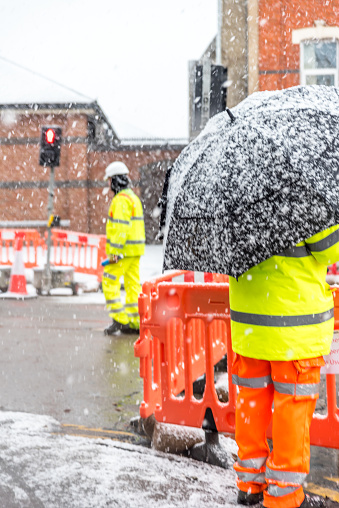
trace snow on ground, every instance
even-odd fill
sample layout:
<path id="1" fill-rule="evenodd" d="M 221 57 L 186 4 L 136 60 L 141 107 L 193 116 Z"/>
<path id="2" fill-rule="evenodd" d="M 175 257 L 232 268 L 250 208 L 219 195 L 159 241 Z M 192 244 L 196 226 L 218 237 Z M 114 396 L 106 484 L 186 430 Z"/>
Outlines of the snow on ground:
<path id="1" fill-rule="evenodd" d="M 160 452 L 145 447 L 107 439 L 96 439 L 62 435 L 60 423 L 48 416 L 0 411 L 0 506 L 8 508 L 102 508 L 106 507 L 137 508 L 178 508 L 195 507 L 216 508 L 235 507 L 237 494 L 235 474 L 232 468 L 227 470 L 178 455 Z M 66 303 L 87 303 L 106 304 L 103 293 L 98 291 L 92 276 L 75 273 L 75 281 L 79 283 L 84 291 L 74 297 L 68 289 L 52 289 L 56 301 Z M 142 283 L 162 273 L 162 246 L 147 246 L 145 256 L 141 258 L 140 277 Z M 234 440 L 222 437 L 221 444 L 231 453 L 236 453 Z M 34 292 L 32 271 L 26 270 L 28 292 Z"/>
<path id="2" fill-rule="evenodd" d="M 60 424 L 51 417 L 11 412 L 0 412 L 0 490 L 1 506 L 11 507 L 48 508 L 100 508 L 107 507 L 142 508 L 146 507 L 169 508 L 202 507 L 206 508 L 231 507 L 236 505 L 236 487 L 234 471 L 224 469 L 181 456 L 162 453 L 144 447 L 106 439 L 95 439 L 60 435 Z M 233 451 L 234 444 L 233 440 L 226 440 L 230 442 L 228 451 Z"/>

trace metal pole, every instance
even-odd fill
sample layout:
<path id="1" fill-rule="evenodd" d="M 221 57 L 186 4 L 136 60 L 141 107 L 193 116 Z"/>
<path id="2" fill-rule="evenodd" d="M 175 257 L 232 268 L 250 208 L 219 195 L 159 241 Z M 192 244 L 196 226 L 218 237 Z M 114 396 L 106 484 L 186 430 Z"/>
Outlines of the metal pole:
<path id="1" fill-rule="evenodd" d="M 49 294 L 51 287 L 52 277 L 51 272 L 50 261 L 51 239 L 51 227 L 52 226 L 48 225 L 47 248 L 47 258 L 45 272 L 44 282 L 43 286 L 45 291 Z M 51 166 L 49 187 L 48 206 L 48 216 L 47 220 L 48 224 L 50 218 L 53 213 L 54 187 L 54 168 L 55 167 Z"/>

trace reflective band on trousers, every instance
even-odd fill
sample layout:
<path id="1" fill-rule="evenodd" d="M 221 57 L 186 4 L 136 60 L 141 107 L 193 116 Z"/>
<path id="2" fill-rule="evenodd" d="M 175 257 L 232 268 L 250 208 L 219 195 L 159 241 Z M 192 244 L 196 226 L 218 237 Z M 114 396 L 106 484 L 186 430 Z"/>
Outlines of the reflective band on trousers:
<path id="1" fill-rule="evenodd" d="M 307 250 L 306 246 L 295 246 L 293 247 L 285 250 L 277 255 L 277 256 L 286 257 L 292 257 L 297 258 L 310 256 L 312 254 Z"/>
<path id="2" fill-rule="evenodd" d="M 106 300 L 106 304 L 110 304 L 121 303 L 121 299 L 119 298 L 115 298 L 117 299 Z"/>
<path id="3" fill-rule="evenodd" d="M 289 494 L 299 489 L 300 488 L 299 486 L 295 486 L 279 487 L 278 485 L 270 484 L 269 483 L 267 493 L 272 496 L 275 497 L 281 497 Z"/>
<path id="4" fill-rule="evenodd" d="M 308 248 L 312 251 L 315 252 L 319 252 L 327 249 L 331 247 L 336 244 L 339 240 L 339 231 L 338 229 L 332 233 L 325 238 L 314 243 L 307 243 Z"/>
<path id="5" fill-rule="evenodd" d="M 113 219 L 112 217 L 108 216 L 108 220 L 113 223 L 117 223 L 122 224 L 129 225 L 129 221 L 127 221 L 120 219 Z"/>
<path id="6" fill-rule="evenodd" d="M 307 475 L 306 473 L 294 472 L 285 471 L 277 470 L 270 469 L 270 468 L 266 466 L 266 478 L 269 479 L 294 484 L 302 484 L 302 483 L 305 479 Z"/>
<path id="7" fill-rule="evenodd" d="M 238 464 L 242 467 L 252 469 L 259 469 L 266 463 L 267 457 L 266 455 L 265 457 L 255 458 L 243 460 L 239 459 L 239 456 L 237 459 Z"/>
<path id="8" fill-rule="evenodd" d="M 253 473 L 237 471 L 237 475 L 239 479 L 240 480 L 244 482 L 253 482 L 265 484 L 265 473 Z"/>
<path id="9" fill-rule="evenodd" d="M 144 244 L 145 242 L 145 240 L 127 240 L 126 242 L 126 246 L 127 244 L 129 245 Z"/>
<path id="10" fill-rule="evenodd" d="M 124 309 L 125 308 L 121 307 L 118 309 L 109 309 L 109 314 L 114 314 L 122 312 Z"/>
<path id="11" fill-rule="evenodd" d="M 264 326 L 281 327 L 300 326 L 320 324 L 333 318 L 334 316 L 334 310 L 333 308 L 325 312 L 306 315 L 294 316 L 282 316 L 270 315 L 252 314 L 231 310 L 231 320 L 239 323 L 253 325 Z"/>
<path id="12" fill-rule="evenodd" d="M 232 375 L 232 381 L 234 385 L 251 388 L 264 388 L 268 386 L 270 384 L 272 384 L 272 379 L 270 375 L 265 376 L 257 378 L 242 378 L 237 375 Z"/>
<path id="13" fill-rule="evenodd" d="M 300 384 L 290 383 L 278 382 L 274 381 L 274 388 L 278 393 L 292 395 L 296 396 L 300 396 L 317 395 L 319 392 L 319 383 L 309 384 Z"/>
<path id="14" fill-rule="evenodd" d="M 117 277 L 109 273 L 105 272 L 103 273 L 103 277 L 104 277 L 108 278 L 112 280 L 116 280 Z"/>

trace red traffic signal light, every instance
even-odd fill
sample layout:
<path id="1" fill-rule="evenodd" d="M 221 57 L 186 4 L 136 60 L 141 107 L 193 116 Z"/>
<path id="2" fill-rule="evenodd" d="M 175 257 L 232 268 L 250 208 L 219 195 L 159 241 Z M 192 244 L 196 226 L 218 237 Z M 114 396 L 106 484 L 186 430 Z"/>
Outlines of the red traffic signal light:
<path id="1" fill-rule="evenodd" d="M 43 166 L 59 166 L 60 161 L 61 139 L 61 134 L 62 130 L 61 127 L 55 126 L 44 126 L 41 130 L 39 164 Z"/>
<path id="2" fill-rule="evenodd" d="M 49 144 L 53 144 L 55 140 L 56 134 L 54 129 L 50 128 L 45 132 L 45 138 L 47 143 Z"/>

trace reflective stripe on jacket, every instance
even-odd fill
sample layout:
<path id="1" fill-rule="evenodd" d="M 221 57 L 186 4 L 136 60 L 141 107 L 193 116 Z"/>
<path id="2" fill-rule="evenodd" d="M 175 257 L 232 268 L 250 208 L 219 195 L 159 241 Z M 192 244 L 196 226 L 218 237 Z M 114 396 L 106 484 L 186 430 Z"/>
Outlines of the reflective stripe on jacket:
<path id="1" fill-rule="evenodd" d="M 253 267 L 236 280 L 230 276 L 230 294 L 232 345 L 235 352 L 247 357 L 268 360 L 292 360 L 317 357 L 329 353 L 333 334 L 334 321 L 333 316 L 333 297 L 329 286 L 326 282 L 327 266 L 339 260 L 339 226 L 336 225 L 257 265 Z"/>
<path id="2" fill-rule="evenodd" d="M 106 253 L 108 257 L 113 254 L 117 255 L 121 254 L 125 257 L 131 257 L 144 255 L 145 249 L 145 232 L 143 212 L 141 201 L 131 189 L 123 189 L 112 199 L 109 210 L 106 226 Z"/>

